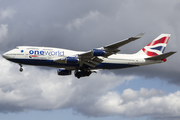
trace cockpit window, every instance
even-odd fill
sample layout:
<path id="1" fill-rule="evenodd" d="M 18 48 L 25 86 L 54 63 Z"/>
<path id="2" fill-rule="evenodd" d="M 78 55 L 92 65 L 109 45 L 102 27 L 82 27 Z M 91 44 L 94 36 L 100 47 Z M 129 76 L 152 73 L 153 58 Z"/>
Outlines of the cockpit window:
<path id="1" fill-rule="evenodd" d="M 19 47 L 14 48 L 17 49 L 19 49 Z"/>

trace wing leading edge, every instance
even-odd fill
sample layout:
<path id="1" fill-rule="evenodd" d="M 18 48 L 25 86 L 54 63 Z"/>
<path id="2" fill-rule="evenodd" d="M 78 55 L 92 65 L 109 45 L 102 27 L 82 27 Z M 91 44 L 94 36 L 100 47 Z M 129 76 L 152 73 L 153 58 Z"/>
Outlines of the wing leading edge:
<path id="1" fill-rule="evenodd" d="M 105 46 L 104 49 L 107 50 L 105 49 L 110 50 L 114 50 L 120 47 L 129 43 L 138 39 L 142 37 L 145 33 L 141 33 L 136 36 L 134 37 L 131 37 L 122 41 L 117 42 L 110 45 Z"/>

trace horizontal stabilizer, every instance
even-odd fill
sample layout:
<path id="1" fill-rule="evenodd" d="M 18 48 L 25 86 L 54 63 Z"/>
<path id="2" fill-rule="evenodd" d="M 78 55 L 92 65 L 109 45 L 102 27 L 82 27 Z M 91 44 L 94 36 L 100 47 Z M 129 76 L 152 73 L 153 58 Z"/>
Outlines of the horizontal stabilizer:
<path id="1" fill-rule="evenodd" d="M 147 58 L 145 59 L 148 60 L 162 60 L 170 56 L 175 53 L 177 52 L 169 52 L 167 53 L 166 53 L 159 55 Z"/>

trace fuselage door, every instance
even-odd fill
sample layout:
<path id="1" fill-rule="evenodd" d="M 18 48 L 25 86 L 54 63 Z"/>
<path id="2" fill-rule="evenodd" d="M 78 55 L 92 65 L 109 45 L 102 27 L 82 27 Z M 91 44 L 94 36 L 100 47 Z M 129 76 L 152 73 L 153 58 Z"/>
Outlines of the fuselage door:
<path id="1" fill-rule="evenodd" d="M 29 51 L 27 49 L 23 52 L 25 52 L 25 58 L 28 59 L 29 57 Z"/>

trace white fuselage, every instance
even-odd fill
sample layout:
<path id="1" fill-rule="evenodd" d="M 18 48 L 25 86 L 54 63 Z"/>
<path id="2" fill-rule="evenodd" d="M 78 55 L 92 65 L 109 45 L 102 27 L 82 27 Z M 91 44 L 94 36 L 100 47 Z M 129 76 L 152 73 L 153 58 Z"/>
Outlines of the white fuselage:
<path id="1" fill-rule="evenodd" d="M 65 49 L 54 48 L 48 47 L 43 47 L 25 46 L 20 46 L 3 54 L 3 57 L 10 61 L 22 64 L 30 65 L 43 66 L 48 66 L 53 67 L 70 69 L 74 70 L 78 68 L 79 66 L 79 64 L 67 64 L 65 61 L 66 57 L 72 56 L 74 57 L 78 57 L 78 54 L 86 53 L 85 52 L 69 50 Z M 105 58 L 107 57 L 102 57 L 98 56 L 104 61 L 98 65 L 94 68 L 88 67 L 91 69 L 117 69 L 131 67 L 145 65 L 164 62 L 161 60 L 156 61 L 152 60 L 145 60 L 145 58 L 138 54 L 115 54 Z"/>

